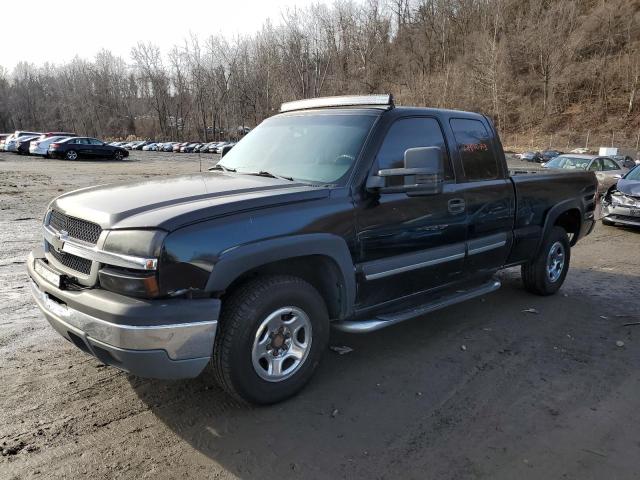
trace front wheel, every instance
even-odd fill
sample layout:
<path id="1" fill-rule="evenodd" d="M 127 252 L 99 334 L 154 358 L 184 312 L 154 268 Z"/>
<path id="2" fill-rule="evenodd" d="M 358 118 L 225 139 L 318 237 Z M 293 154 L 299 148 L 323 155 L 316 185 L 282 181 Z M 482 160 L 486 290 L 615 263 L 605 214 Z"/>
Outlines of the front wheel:
<path id="1" fill-rule="evenodd" d="M 297 393 L 312 376 L 328 345 L 329 323 L 327 309 L 323 299 L 315 288 L 305 281 L 297 277 L 281 275 L 257 277 L 247 282 L 223 301 L 223 308 L 213 354 L 214 375 L 222 388 L 234 397 L 256 404 L 269 404 L 281 401 Z"/>
<path id="2" fill-rule="evenodd" d="M 76 151 L 74 150 L 70 150 L 66 152 L 65 157 L 66 160 L 70 160 L 73 161 L 77 159 L 78 157 L 78 155 Z"/>
<path id="3" fill-rule="evenodd" d="M 113 156 L 115 160 L 120 161 L 124 158 L 123 152 L 119 151 L 115 151 L 117 152 L 114 152 L 114 156 Z"/>
<path id="4" fill-rule="evenodd" d="M 566 277 L 569 268 L 570 258 L 570 245 L 567 233 L 562 227 L 554 226 L 545 240 L 537 256 L 530 262 L 522 266 L 521 273 L 525 289 L 533 293 L 544 296 L 556 293 L 562 285 Z"/>

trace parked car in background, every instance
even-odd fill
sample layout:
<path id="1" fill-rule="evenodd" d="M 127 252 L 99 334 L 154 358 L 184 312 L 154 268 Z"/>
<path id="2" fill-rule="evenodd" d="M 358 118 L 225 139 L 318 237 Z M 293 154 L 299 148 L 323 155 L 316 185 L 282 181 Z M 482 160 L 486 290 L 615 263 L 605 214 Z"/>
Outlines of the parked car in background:
<path id="1" fill-rule="evenodd" d="M 183 143 L 178 143 L 174 145 L 173 146 L 173 152 L 180 152 L 182 148 L 188 145 L 189 145 L 190 142 L 181 142 Z"/>
<path id="2" fill-rule="evenodd" d="M 547 162 L 556 157 L 564 153 L 556 150 L 546 150 L 540 153 L 542 163 L 543 162 Z"/>
<path id="3" fill-rule="evenodd" d="M 5 143 L 4 150 L 10 152 L 16 152 L 17 148 L 17 140 L 21 137 L 26 136 L 30 136 L 41 135 L 41 132 L 34 132 L 22 131 L 16 130 L 13 134 L 6 138 Z"/>
<path id="4" fill-rule="evenodd" d="M 174 151 L 175 148 L 178 143 L 179 142 L 169 142 L 165 144 L 162 150 L 162 151 L 166 152 L 170 152 Z"/>
<path id="5" fill-rule="evenodd" d="M 627 173 L 622 179 L 618 180 L 617 184 L 609 189 L 602 199 L 602 220 L 603 224 L 608 225 L 620 224 L 630 226 L 640 227 L 640 166 L 635 166 L 632 170 Z"/>
<path id="6" fill-rule="evenodd" d="M 37 140 L 41 136 L 24 136 L 17 139 L 16 146 L 16 153 L 20 155 L 29 155 L 30 146 L 32 142 Z"/>
<path id="7" fill-rule="evenodd" d="M 41 136 L 35 141 L 31 142 L 29 149 L 29 153 L 33 155 L 38 155 L 42 156 L 47 157 L 49 156 L 48 151 L 50 145 L 56 141 L 60 141 L 66 138 L 71 138 L 66 136 L 51 136 L 43 138 Z"/>
<path id="8" fill-rule="evenodd" d="M 584 154 L 564 154 L 556 157 L 543 165 L 544 168 L 555 169 L 591 171 L 594 172 L 598 180 L 598 192 L 602 193 L 606 191 L 628 172 L 628 169 L 624 168 L 611 158 Z"/>
<path id="9" fill-rule="evenodd" d="M 195 147 L 195 146 L 199 145 L 196 143 L 188 143 L 180 148 L 180 152 L 183 153 L 191 153 Z"/>
<path id="10" fill-rule="evenodd" d="M 150 142 L 146 140 L 142 141 L 134 142 L 131 147 L 131 150 L 142 150 L 143 147 L 151 142 Z"/>
<path id="11" fill-rule="evenodd" d="M 89 137 L 72 137 L 50 144 L 48 153 L 52 158 L 62 158 L 66 160 L 76 160 L 80 158 L 94 159 L 101 158 L 109 158 L 117 160 L 121 160 L 129 155 L 128 151 L 121 147 L 109 145 L 97 139 Z"/>
<path id="12" fill-rule="evenodd" d="M 214 152 L 218 144 L 222 142 L 213 142 L 208 146 L 207 151 L 207 152 L 211 153 L 215 153 Z"/>
<path id="13" fill-rule="evenodd" d="M 196 153 L 205 153 L 206 149 L 207 148 L 208 148 L 209 143 L 200 143 L 194 148 L 193 152 Z"/>
<path id="14" fill-rule="evenodd" d="M 146 146 L 153 143 L 154 142 L 148 141 L 143 141 L 134 147 L 135 150 L 137 150 L 141 151 Z"/>
<path id="15" fill-rule="evenodd" d="M 522 153 L 520 158 L 525 161 L 530 162 L 536 162 L 540 163 L 542 161 L 542 157 L 540 153 L 538 152 L 525 152 L 523 153 Z"/>
<path id="16" fill-rule="evenodd" d="M 4 144 L 6 140 L 12 134 L 8 133 L 4 133 L 0 134 L 0 150 L 4 150 Z"/>
<path id="17" fill-rule="evenodd" d="M 149 143 L 141 147 L 141 150 L 146 151 L 155 151 L 157 148 L 158 144 L 156 143 Z"/>

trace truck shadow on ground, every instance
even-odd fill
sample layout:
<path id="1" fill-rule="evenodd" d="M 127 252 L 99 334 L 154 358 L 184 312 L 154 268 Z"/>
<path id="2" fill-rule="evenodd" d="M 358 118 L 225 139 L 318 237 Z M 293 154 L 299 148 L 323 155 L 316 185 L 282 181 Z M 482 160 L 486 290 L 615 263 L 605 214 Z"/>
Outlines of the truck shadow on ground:
<path id="1" fill-rule="evenodd" d="M 252 407 L 236 402 L 219 390 L 208 370 L 196 380 L 181 382 L 150 381 L 128 377 L 133 388 L 155 415 L 181 439 L 238 477 L 249 479 L 272 477 L 341 477 L 376 478 L 393 475 L 393 465 L 402 465 L 404 478 L 420 477 L 420 471 L 407 472 L 408 463 L 417 469 L 422 460 L 443 474 L 439 478 L 457 478 L 469 474 L 468 457 L 480 447 L 480 463 L 484 457 L 485 431 L 495 446 L 518 444 L 527 428 L 542 428 L 556 418 L 549 415 L 557 402 L 588 402 L 599 395 L 598 388 L 609 388 L 623 381 L 631 365 L 626 359 L 612 375 L 611 365 L 600 366 L 595 359 L 612 349 L 611 342 L 621 320 L 614 322 L 603 318 L 617 303 L 592 303 L 578 292 L 576 278 L 587 279 L 594 288 L 609 281 L 607 274 L 575 269 L 570 276 L 575 279 L 556 296 L 543 298 L 526 293 L 514 272 L 501 273 L 503 288 L 496 293 L 378 332 L 359 336 L 332 332 L 331 345 L 350 346 L 354 351 L 344 355 L 329 351 L 314 378 L 299 395 L 283 403 L 266 407 Z M 426 457 L 419 462 L 408 462 L 415 453 Z M 569 332 L 589 332 L 578 341 Z M 638 277 L 628 277 L 637 289 L 640 285 Z M 501 424 L 509 425 L 509 434 L 497 426 Z M 533 308 L 537 314 L 522 311 Z"/>

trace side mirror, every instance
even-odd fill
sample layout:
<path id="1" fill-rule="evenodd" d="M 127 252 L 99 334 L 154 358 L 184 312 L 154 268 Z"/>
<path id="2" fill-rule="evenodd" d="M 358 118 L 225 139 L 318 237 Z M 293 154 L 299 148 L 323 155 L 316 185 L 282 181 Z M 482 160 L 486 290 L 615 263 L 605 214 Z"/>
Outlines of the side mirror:
<path id="1" fill-rule="evenodd" d="M 377 175 L 371 175 L 367 180 L 366 189 L 380 193 L 405 193 L 410 196 L 441 194 L 444 177 L 443 155 L 440 147 L 419 147 L 406 150 L 404 154 L 404 167 L 378 170 Z"/>
<path id="2" fill-rule="evenodd" d="M 227 145 L 223 147 L 222 146 L 221 154 L 221 158 L 225 156 L 233 147 L 233 145 Z"/>

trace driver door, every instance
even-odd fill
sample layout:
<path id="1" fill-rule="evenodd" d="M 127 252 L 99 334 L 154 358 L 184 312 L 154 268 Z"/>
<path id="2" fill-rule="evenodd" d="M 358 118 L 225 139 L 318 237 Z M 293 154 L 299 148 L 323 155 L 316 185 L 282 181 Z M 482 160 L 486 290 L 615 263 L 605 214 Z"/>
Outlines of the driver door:
<path id="1" fill-rule="evenodd" d="M 438 147 L 443 151 L 445 170 L 445 183 L 441 194 L 418 196 L 409 196 L 405 193 L 379 193 L 364 191 L 361 197 L 355 199 L 357 246 L 357 266 L 359 278 L 357 305 L 359 309 L 373 306 L 452 283 L 462 278 L 464 264 L 467 217 L 462 193 L 456 184 L 441 126 L 435 118 L 427 117 L 398 118 L 388 130 L 374 162 L 373 171 L 403 167 L 405 150 L 418 147 Z"/>

